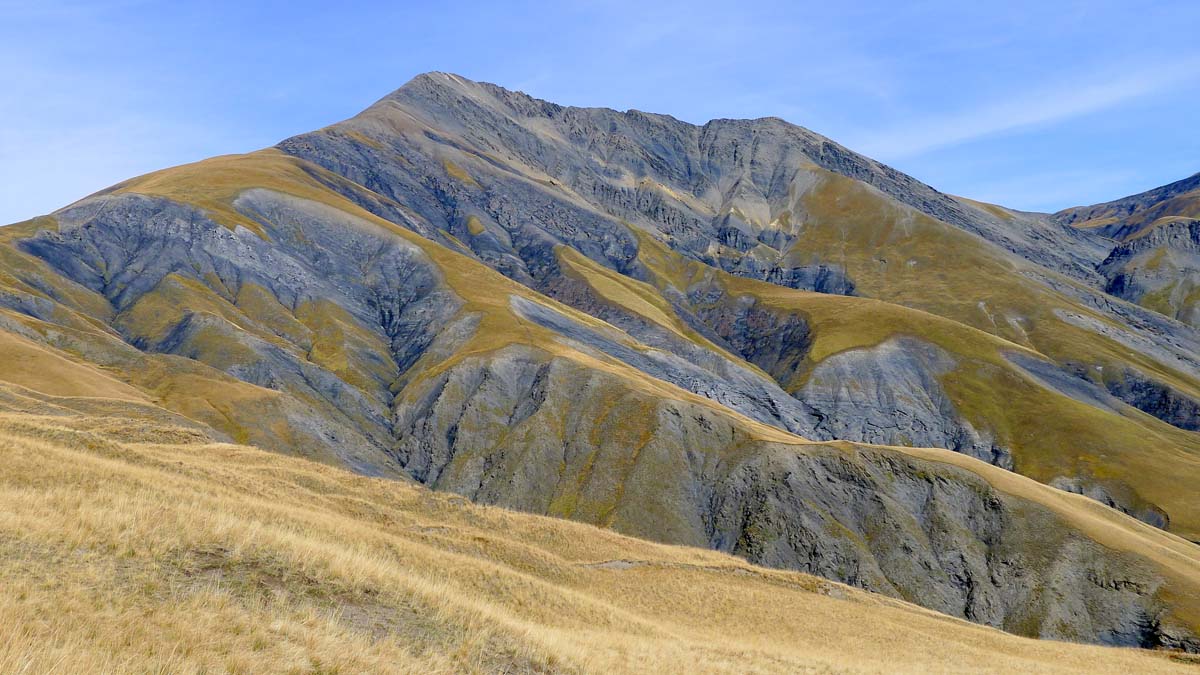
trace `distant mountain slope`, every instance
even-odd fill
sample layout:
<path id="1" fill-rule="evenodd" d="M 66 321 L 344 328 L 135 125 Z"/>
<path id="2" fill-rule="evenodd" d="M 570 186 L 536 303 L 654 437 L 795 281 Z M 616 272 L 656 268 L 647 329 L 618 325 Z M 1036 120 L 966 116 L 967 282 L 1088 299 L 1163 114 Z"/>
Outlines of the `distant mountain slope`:
<path id="1" fill-rule="evenodd" d="M 176 426 L 146 405 L 114 399 L 46 397 L 0 385 L 0 504 L 0 573 L 6 592 L 0 600 L 0 671 L 16 673 L 87 672 L 320 672 L 769 673 L 891 670 L 902 652 L 905 670 L 1060 672 L 1191 672 L 1191 656 L 1021 639 L 803 574 L 767 570 L 715 552 L 658 545 L 571 523 L 483 507 L 398 482 L 376 480 L 243 446 L 216 444 L 194 428 Z"/>
<path id="2" fill-rule="evenodd" d="M 1098 268 L 1106 280 L 1106 291 L 1196 327 L 1200 327 L 1200 173 L 1189 178 L 1133 196 L 1094 206 L 1069 209 L 1054 215 L 1054 221 L 1094 230 L 1117 240 L 1117 244 Z"/>
<path id="3" fill-rule="evenodd" d="M 9 362 L 33 356 L 54 368 L 0 368 L 0 380 L 55 396 L 114 391 L 185 419 L 210 435 L 457 492 L 477 501 L 579 520 L 660 541 L 710 547 L 774 566 L 809 571 L 1022 634 L 1119 644 L 1195 648 L 1200 603 L 1188 580 L 1199 548 L 1118 514 L 1200 540 L 1199 335 L 1188 327 L 1097 291 L 1094 267 L 1106 254 L 1100 238 L 1047 219 L 953 198 L 781 120 L 717 121 L 700 128 L 645 113 L 564 108 L 451 75 L 420 77 L 356 118 L 255 153 L 221 157 L 132 179 L 40 219 L 0 229 L 0 353 Z M 1090 506 L 987 463 L 1094 498 Z"/>
<path id="4" fill-rule="evenodd" d="M 1164 218 L 1200 218 L 1200 172 L 1189 177 L 1170 184 L 1116 200 L 1095 205 L 1069 208 L 1052 215 L 1055 222 L 1080 228 L 1099 229 L 1112 238 L 1124 240 L 1136 235 L 1138 230 Z"/>

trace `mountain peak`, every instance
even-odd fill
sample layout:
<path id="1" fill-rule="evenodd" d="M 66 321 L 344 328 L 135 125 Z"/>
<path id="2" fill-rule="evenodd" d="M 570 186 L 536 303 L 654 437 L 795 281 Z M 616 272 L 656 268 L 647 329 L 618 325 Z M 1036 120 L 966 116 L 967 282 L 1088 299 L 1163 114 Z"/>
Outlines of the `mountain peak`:
<path id="1" fill-rule="evenodd" d="M 461 89 L 479 85 L 479 83 L 454 73 L 443 71 L 428 71 L 415 76 L 403 85 L 400 89 L 415 87 L 448 87 Z"/>
<path id="2" fill-rule="evenodd" d="M 384 96 L 381 101 L 403 98 L 414 93 L 429 93 L 439 91 L 450 91 L 464 93 L 477 89 L 480 83 L 450 72 L 438 71 L 430 71 L 416 75 L 397 89 Z"/>

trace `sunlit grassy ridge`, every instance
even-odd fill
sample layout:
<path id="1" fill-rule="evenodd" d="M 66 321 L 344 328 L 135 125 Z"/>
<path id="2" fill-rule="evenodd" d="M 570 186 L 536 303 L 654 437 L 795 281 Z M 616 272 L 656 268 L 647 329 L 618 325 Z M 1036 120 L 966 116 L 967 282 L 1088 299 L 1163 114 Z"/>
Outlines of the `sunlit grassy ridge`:
<path id="1" fill-rule="evenodd" d="M 149 409 L 100 399 L 55 399 L 5 386 L 0 424 L 0 569 L 6 592 L 0 602 L 0 670 L 7 672 L 648 672 L 1033 672 L 1169 672 L 1188 663 L 1160 654 L 1021 639 L 801 574 L 765 570 L 713 552 L 656 545 L 582 525 L 471 505 L 460 498 L 245 447 L 212 443 L 203 433 L 145 419 Z"/>

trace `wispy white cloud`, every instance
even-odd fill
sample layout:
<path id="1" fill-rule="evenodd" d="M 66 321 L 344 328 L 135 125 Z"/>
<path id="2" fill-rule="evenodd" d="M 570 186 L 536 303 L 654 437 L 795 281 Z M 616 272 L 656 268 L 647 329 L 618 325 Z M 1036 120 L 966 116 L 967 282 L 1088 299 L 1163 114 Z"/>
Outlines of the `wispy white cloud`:
<path id="1" fill-rule="evenodd" d="M 906 124 L 848 139 L 853 148 L 888 162 L 911 157 L 935 150 L 1022 129 L 1058 123 L 1120 105 L 1170 88 L 1200 81 L 1200 55 L 1176 60 L 1171 64 L 1143 65 L 1124 69 L 1122 73 L 1084 81 L 1060 82 L 1050 86 L 1043 85 L 1033 90 L 1014 93 L 1004 99 L 985 102 L 973 108 L 948 115 L 928 117 Z"/>

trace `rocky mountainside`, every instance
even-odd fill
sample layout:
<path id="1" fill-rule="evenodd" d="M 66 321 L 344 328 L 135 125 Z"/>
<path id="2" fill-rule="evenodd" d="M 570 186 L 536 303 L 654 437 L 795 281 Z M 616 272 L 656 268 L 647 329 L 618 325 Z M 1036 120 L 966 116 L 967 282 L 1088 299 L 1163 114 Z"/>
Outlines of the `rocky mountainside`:
<path id="1" fill-rule="evenodd" d="M 1200 173 L 1189 178 L 1155 189 L 1108 203 L 1065 210 L 1053 216 L 1054 221 L 1101 234 L 1115 240 L 1115 245 L 1098 268 L 1105 280 L 1105 290 L 1109 293 L 1172 317 L 1195 328 L 1200 326 Z"/>
<path id="2" fill-rule="evenodd" d="M 1111 239 L 1056 216 L 1023 213 L 952 197 L 781 119 L 717 120 L 698 127 L 661 115 L 563 107 L 450 74 L 420 76 L 354 118 L 251 154 L 220 157 L 135 178 L 41 218 L 0 229 L 0 380 L 49 396 L 134 400 L 200 427 L 211 439 L 251 444 L 465 495 L 475 501 L 587 522 L 657 541 L 713 548 L 768 565 L 810 572 L 1020 634 L 1123 645 L 1200 650 L 1200 396 L 1200 335 L 1195 328 L 1105 292 Z"/>

